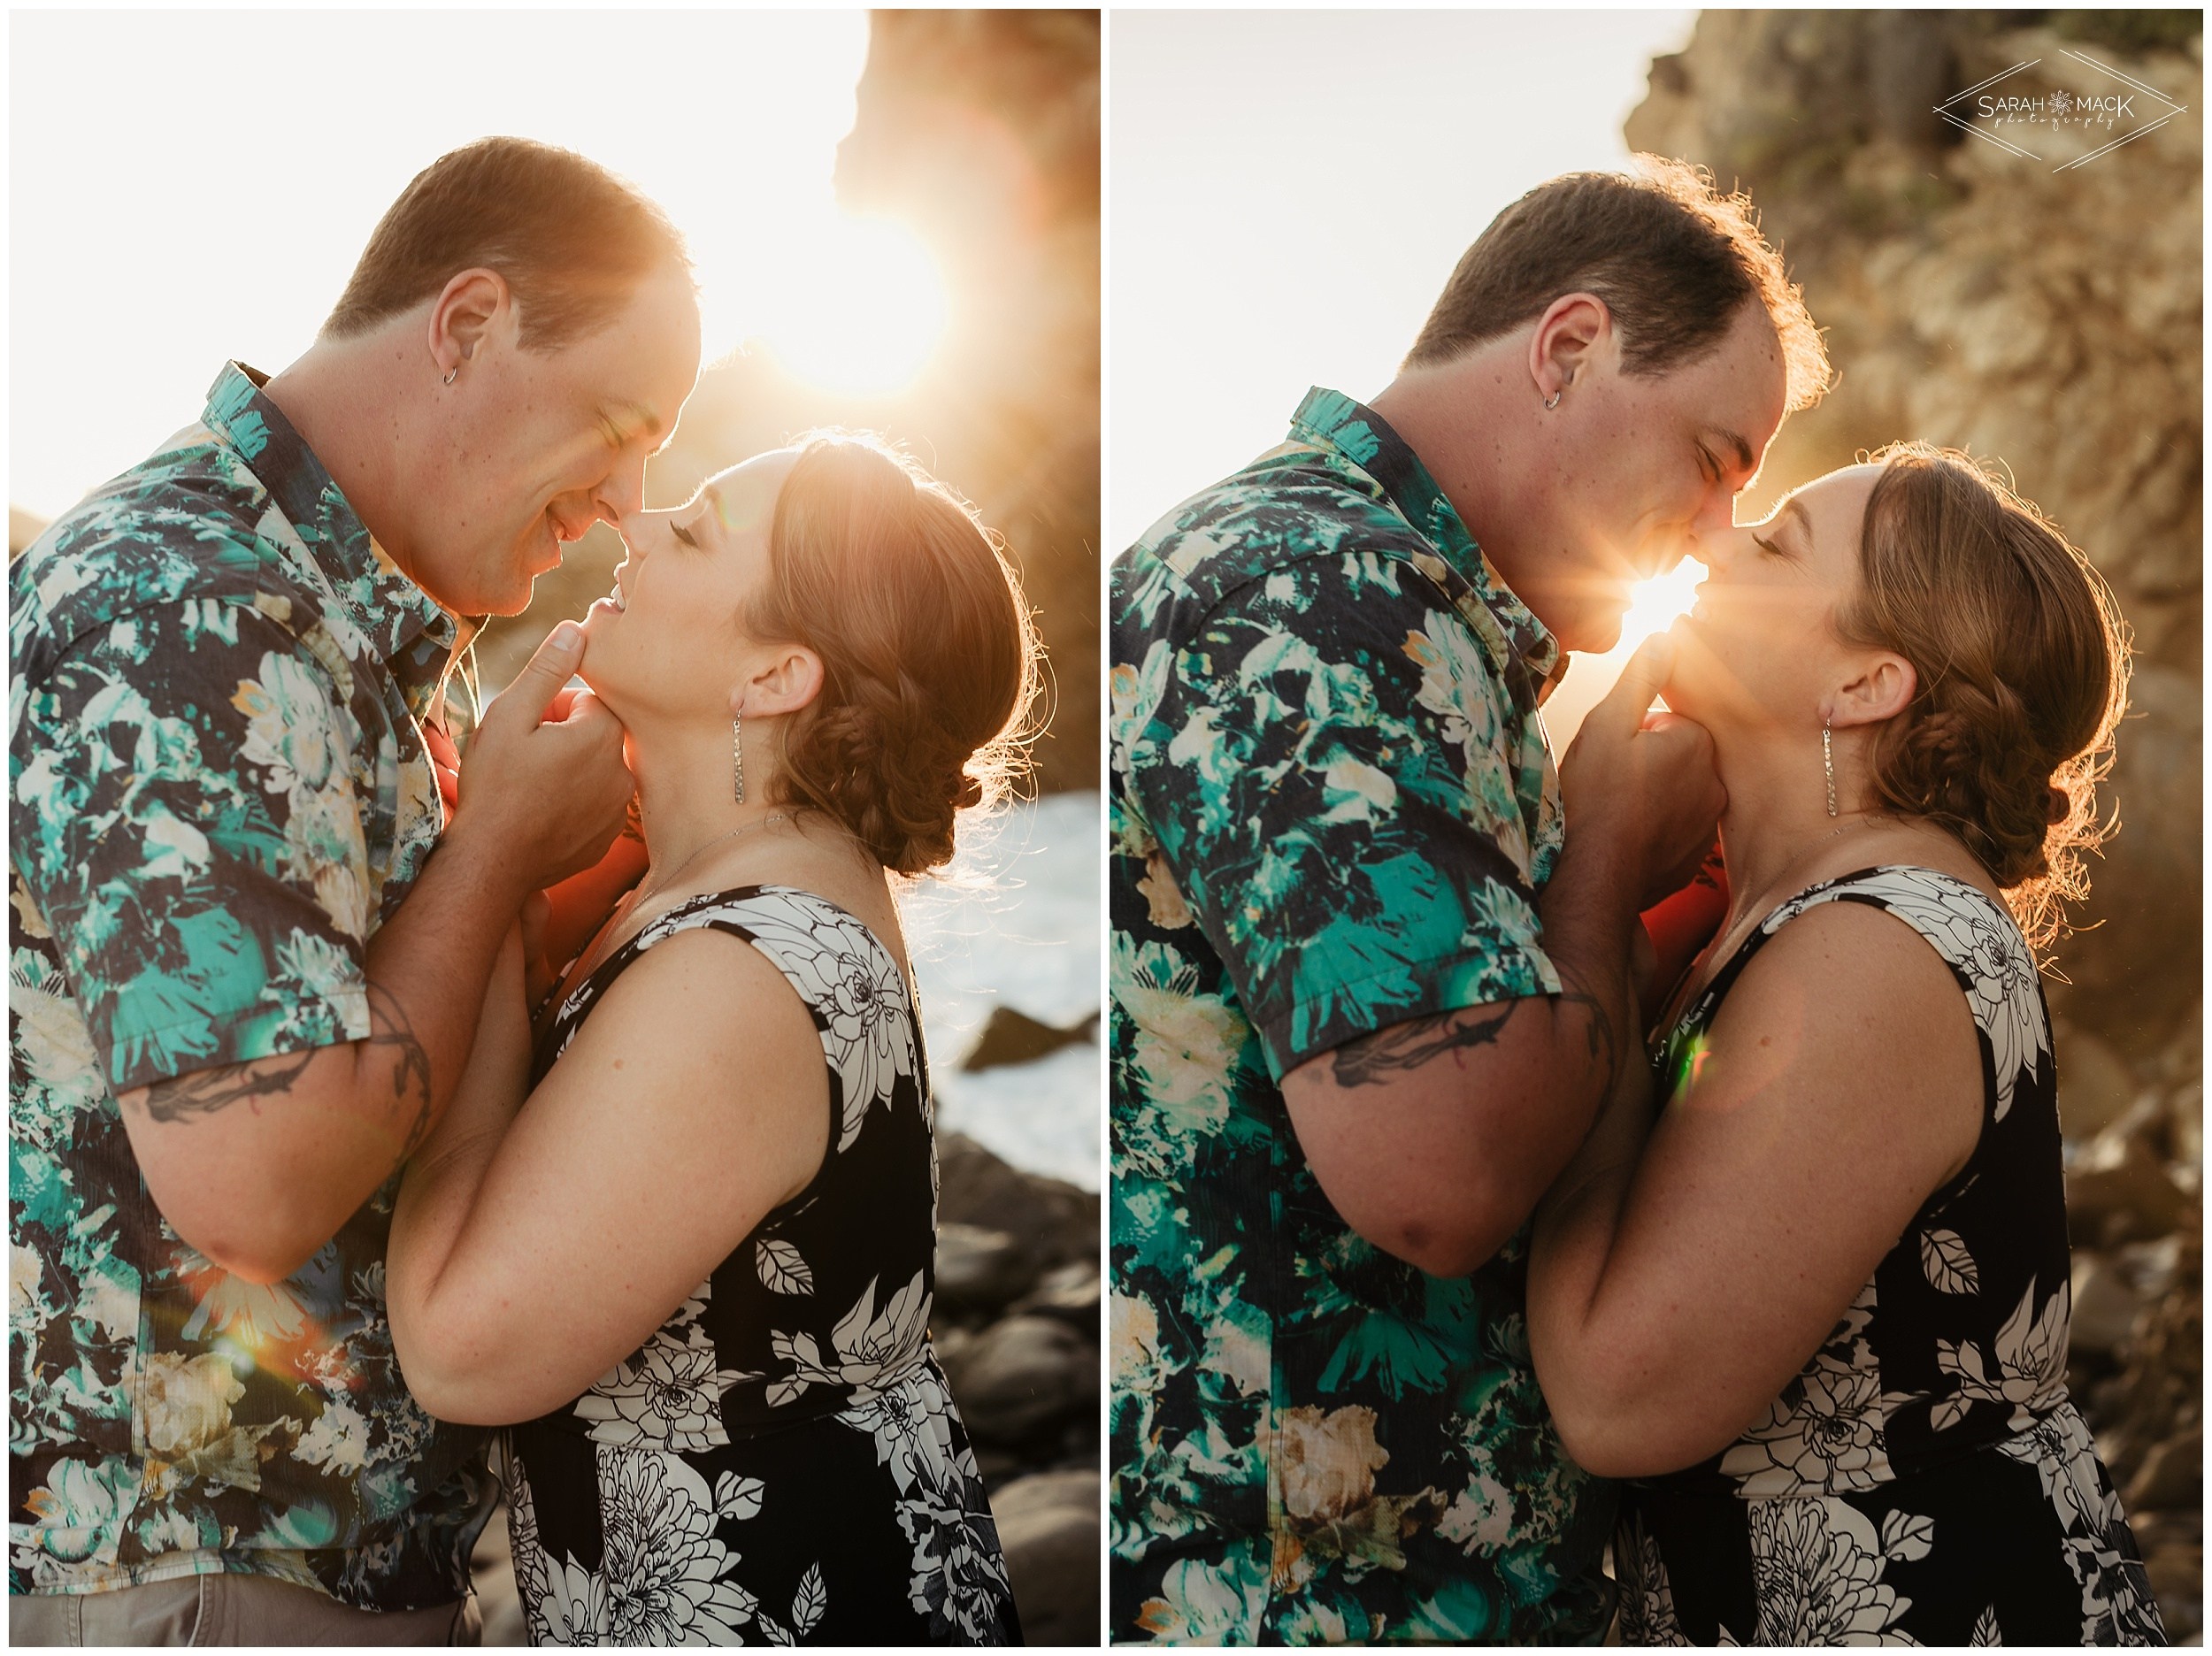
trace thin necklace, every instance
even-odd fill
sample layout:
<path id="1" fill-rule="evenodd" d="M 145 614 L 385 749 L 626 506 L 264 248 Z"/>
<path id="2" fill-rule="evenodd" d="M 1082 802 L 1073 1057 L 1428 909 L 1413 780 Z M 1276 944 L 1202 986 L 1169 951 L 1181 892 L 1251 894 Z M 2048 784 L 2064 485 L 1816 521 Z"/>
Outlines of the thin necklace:
<path id="1" fill-rule="evenodd" d="M 1786 864 L 1778 875 L 1760 895 L 1759 905 L 1763 906 L 1771 895 L 1784 887 L 1789 876 L 1823 846 L 1853 829 L 1863 826 L 1876 820 L 1889 820 L 1884 813 L 1870 811 L 1851 823 L 1845 824 L 1812 841 Z"/>
<path id="2" fill-rule="evenodd" d="M 621 916 L 611 921 L 602 935 L 603 939 L 613 938 L 628 921 L 635 916 L 653 895 L 677 881 L 708 849 L 754 830 L 792 819 L 787 813 L 774 810 L 757 821 L 743 824 L 702 844 L 666 877 L 633 892 Z M 595 950 L 580 964 L 567 975 L 567 981 L 573 982 L 594 970 L 611 950 Z"/>

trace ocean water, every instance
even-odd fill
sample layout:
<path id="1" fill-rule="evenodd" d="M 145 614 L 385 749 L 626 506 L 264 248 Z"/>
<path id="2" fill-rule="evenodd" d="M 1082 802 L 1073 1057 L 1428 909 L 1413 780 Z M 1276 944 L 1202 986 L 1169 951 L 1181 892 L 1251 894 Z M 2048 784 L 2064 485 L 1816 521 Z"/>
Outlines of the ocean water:
<path id="1" fill-rule="evenodd" d="M 1066 1029 L 1102 1011 L 1102 956 L 1101 795 L 1055 794 L 1007 810 L 973 829 L 963 824 L 951 879 L 921 881 L 902 899 L 902 922 L 913 965 L 941 1129 L 966 1133 L 1014 1165 L 1097 1190 L 1100 1184 L 1102 1127 L 1102 1046 L 1098 1024 L 1085 1038 L 1031 1063 L 970 1072 L 960 1068 L 995 1007 L 1005 1006 L 1041 1023 Z"/>

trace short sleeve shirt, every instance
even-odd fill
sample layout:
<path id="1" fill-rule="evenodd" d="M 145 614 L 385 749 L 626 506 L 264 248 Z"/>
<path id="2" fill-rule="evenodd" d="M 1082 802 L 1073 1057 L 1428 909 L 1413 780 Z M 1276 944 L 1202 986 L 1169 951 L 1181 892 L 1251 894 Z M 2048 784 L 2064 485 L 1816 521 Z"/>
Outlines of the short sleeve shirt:
<path id="1" fill-rule="evenodd" d="M 234 363 L 217 380 L 200 422 L 62 517 L 10 567 L 11 1592 L 95 1591 L 196 1574 L 241 1571 L 292 1580 L 360 1607 L 397 1611 L 457 1600 L 488 1498 L 479 1433 L 434 1423 L 405 1392 L 392 1351 L 382 1276 L 395 1177 L 293 1278 L 261 1287 L 235 1279 L 179 1238 L 151 1202 L 123 1129 L 118 1093 L 183 1073 L 367 1036 L 366 945 L 412 886 L 441 830 L 442 809 L 420 725 L 448 683 L 462 628 L 391 561 L 251 372 Z"/>
<path id="2" fill-rule="evenodd" d="M 1536 907 L 1563 843 L 1557 781 L 1536 708 L 1558 646 L 1500 579 L 1419 458 L 1373 410 L 1318 388 L 1304 399 L 1286 441 L 1173 511 L 1114 564 L 1111 586 L 1110 870 L 1112 1633 L 1118 1638 L 1240 1642 L 1571 1640 L 1601 1634 L 1608 1606 L 1598 1567 L 1612 1499 L 1564 1455 L 1536 1384 L 1525 1329 L 1525 1231 L 1469 1278 L 1435 1279 L 1366 1243 L 1337 1215 L 1301 1154 L 1279 1085 L 1287 1070 L 1376 1030 L 1460 1007 L 1558 992 Z"/>

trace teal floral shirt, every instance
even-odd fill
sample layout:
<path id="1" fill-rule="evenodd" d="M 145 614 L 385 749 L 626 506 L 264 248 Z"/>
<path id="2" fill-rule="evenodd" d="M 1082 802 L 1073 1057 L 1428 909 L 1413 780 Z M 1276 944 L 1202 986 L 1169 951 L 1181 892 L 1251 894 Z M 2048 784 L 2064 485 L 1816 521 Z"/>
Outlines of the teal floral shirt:
<path id="1" fill-rule="evenodd" d="M 11 1592 L 92 1592 L 196 1574 L 244 1572 L 294 1581 L 360 1607 L 398 1611 L 457 1600 L 491 1493 L 475 1432 L 434 1423 L 408 1396 L 393 1355 L 382 1279 L 395 1178 L 290 1280 L 262 1287 L 233 1277 L 176 1237 L 150 1200 L 119 1116 L 118 1092 L 194 1070 L 365 1037 L 367 939 L 411 887 L 441 829 L 442 808 L 419 724 L 444 693 L 461 631 L 375 544 L 329 475 L 248 372 L 234 363 L 217 379 L 201 421 L 65 515 L 10 567 Z"/>
<path id="2" fill-rule="evenodd" d="M 1560 656 L 1555 640 L 1502 583 L 1417 456 L 1377 414 L 1336 392 L 1312 391 L 1285 442 L 1173 511 L 1114 564 L 1111 591 L 1111 1632 L 1117 1639 L 1227 1643 L 1594 1641 L 1609 1611 L 1599 1561 L 1614 1502 L 1563 1453 L 1536 1384 L 1525 1326 L 1525 1232 L 1470 1278 L 1434 1279 L 1366 1243 L 1335 1213 L 1298 1148 L 1279 1085 L 1287 1070 L 1366 1033 L 1459 1007 L 1558 991 L 1535 906 L 1562 847 L 1557 781 L 1536 708 Z"/>

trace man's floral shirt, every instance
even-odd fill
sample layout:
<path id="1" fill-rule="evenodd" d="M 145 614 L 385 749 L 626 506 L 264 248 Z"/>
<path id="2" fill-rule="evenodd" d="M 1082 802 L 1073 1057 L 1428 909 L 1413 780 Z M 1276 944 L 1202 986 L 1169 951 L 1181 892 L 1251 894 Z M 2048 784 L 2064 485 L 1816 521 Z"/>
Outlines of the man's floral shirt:
<path id="1" fill-rule="evenodd" d="M 366 940 L 411 887 L 441 827 L 442 811 L 421 732 L 460 642 L 458 625 L 391 562 L 250 372 L 231 364 L 215 383 L 201 422 L 77 505 L 10 567 L 11 1592 L 91 1591 L 225 1570 L 289 1579 L 361 1607 L 396 1610 L 455 1601 L 491 1493 L 475 1433 L 434 1423 L 406 1393 L 392 1352 L 382 1276 L 395 1178 L 291 1279 L 263 1287 L 234 1278 L 178 1238 L 151 1202 L 122 1124 L 117 1093 L 179 1074 L 366 1036 Z"/>
<path id="2" fill-rule="evenodd" d="M 1417 456 L 1376 414 L 1338 393 L 1312 391 L 1284 443 L 1176 510 L 1114 565 L 1111 605 L 1111 1635 L 1118 1639 L 1244 1642 L 1586 1640 L 1601 1634 L 1609 1603 L 1598 1565 L 1613 1501 L 1564 1456 L 1535 1383 L 1525 1328 L 1525 1232 L 1470 1278 L 1430 1278 L 1362 1239 L 1335 1213 L 1299 1151 L 1279 1085 L 1294 1065 L 1383 1027 L 1459 1007 L 1558 991 L 1535 907 L 1562 846 L 1557 780 L 1535 709 L 1559 654 L 1555 640 L 1502 583 Z"/>

